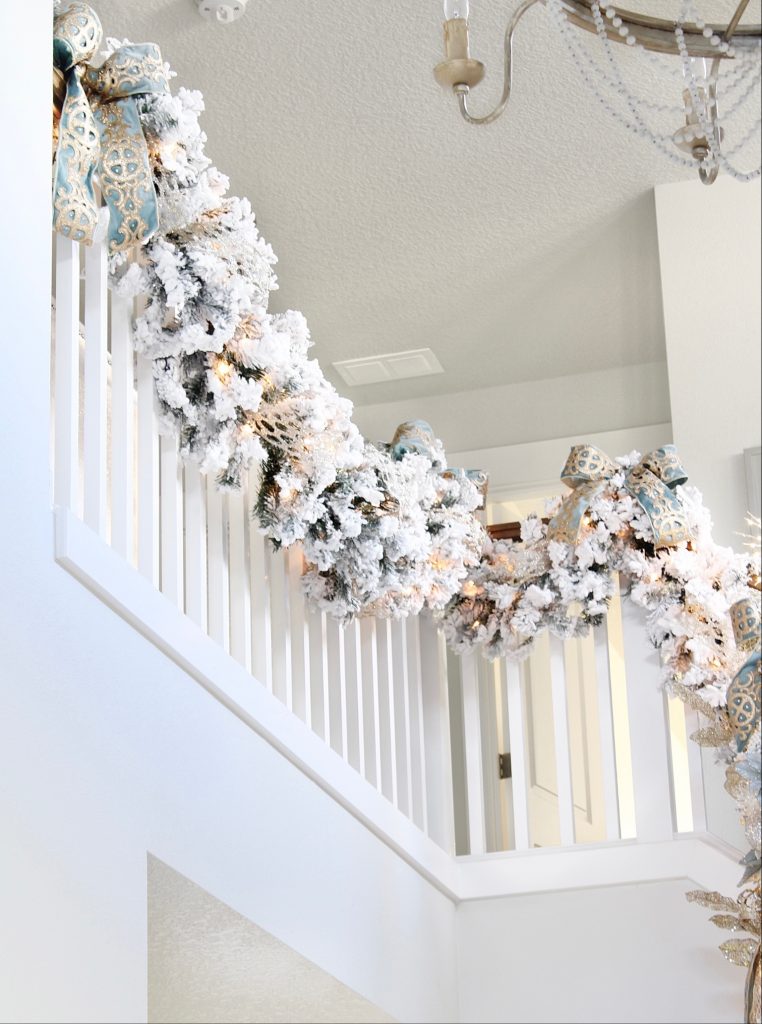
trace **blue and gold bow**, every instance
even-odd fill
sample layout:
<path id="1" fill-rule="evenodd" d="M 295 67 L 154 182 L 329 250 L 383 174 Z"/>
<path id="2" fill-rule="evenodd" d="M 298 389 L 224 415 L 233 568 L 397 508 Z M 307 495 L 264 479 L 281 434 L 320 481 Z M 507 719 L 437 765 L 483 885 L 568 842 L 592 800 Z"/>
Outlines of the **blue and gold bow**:
<path id="1" fill-rule="evenodd" d="M 146 141 L 141 127 L 135 97 L 142 94 L 168 92 L 168 84 L 159 48 L 152 44 L 125 45 L 112 54 L 100 68 L 88 65 L 101 44 L 102 28 L 96 13 L 86 4 L 76 0 L 54 19 L 54 68 L 64 80 L 65 89 L 58 131 L 58 142 L 53 175 L 53 225 L 55 230 L 76 241 L 91 245 L 99 213 L 94 187 L 94 178 L 97 171 L 102 194 L 110 212 L 109 247 L 112 252 L 127 249 L 148 239 L 158 228 L 158 208 Z"/>
<path id="2" fill-rule="evenodd" d="M 489 479 L 488 474 L 481 470 L 445 468 L 437 448 L 436 438 L 430 425 L 424 420 L 406 421 L 398 427 L 390 446 L 385 446 L 394 461 L 399 461 L 410 453 L 423 455 L 432 462 L 442 478 L 448 480 L 469 480 L 477 489 L 482 498 L 482 507 L 486 507 L 486 502 Z"/>
<path id="3" fill-rule="evenodd" d="M 753 652 L 731 682 L 727 694 L 728 713 L 737 749 L 740 754 L 745 751 L 753 734 L 759 726 L 762 701 L 762 664 L 759 650 L 761 634 L 759 608 L 753 600 L 744 599 L 732 605 L 731 616 L 736 644 L 739 650 Z"/>
<path id="4" fill-rule="evenodd" d="M 639 503 L 648 517 L 654 533 L 654 543 L 657 548 L 673 546 L 690 539 L 690 531 L 681 505 L 673 489 L 686 482 L 687 477 L 673 445 L 666 445 L 643 457 L 639 463 L 627 471 L 625 477 L 625 488 Z M 572 544 L 577 542 L 583 518 L 594 498 L 605 489 L 608 482 L 622 468 L 599 449 L 591 445 L 579 445 L 572 448 L 561 476 L 562 481 L 572 488 L 572 493 L 566 497 L 559 512 L 548 525 L 548 538 Z"/>

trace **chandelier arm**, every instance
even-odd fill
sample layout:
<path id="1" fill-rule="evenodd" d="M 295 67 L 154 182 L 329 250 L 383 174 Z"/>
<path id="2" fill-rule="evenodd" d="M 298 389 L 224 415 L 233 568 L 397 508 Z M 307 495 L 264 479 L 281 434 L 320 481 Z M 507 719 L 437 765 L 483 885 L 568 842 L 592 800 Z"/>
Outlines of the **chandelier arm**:
<path id="1" fill-rule="evenodd" d="M 524 0 L 512 17 L 506 29 L 504 39 L 504 84 L 502 96 L 496 107 L 489 113 L 483 116 L 475 116 L 470 113 L 467 102 L 469 90 L 467 86 L 456 86 L 454 90 L 458 98 L 459 109 L 464 119 L 471 124 L 480 125 L 490 124 L 499 118 L 509 101 L 512 87 L 513 39 L 517 27 L 524 14 L 542 0 Z"/>
<path id="2" fill-rule="evenodd" d="M 721 135 L 717 125 L 718 116 L 717 97 L 717 85 L 721 64 L 720 56 L 715 56 L 711 64 L 709 90 L 710 104 L 709 108 L 718 156 L 717 160 L 708 170 L 703 164 L 699 165 L 699 177 L 703 184 L 710 185 L 714 183 L 718 176 L 720 167 Z M 723 35 L 724 43 L 730 43 L 734 33 L 749 3 L 749 0 L 740 0 L 735 12 Z"/>

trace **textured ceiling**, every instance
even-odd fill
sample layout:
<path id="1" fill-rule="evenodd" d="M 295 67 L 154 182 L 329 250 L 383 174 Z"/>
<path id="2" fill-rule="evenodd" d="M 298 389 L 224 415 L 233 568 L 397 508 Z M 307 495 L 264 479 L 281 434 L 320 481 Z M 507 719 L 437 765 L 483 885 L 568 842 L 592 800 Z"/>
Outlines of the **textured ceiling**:
<path id="1" fill-rule="evenodd" d="M 232 191 L 250 197 L 262 232 L 279 255 L 280 292 L 273 296 L 273 308 L 299 307 L 308 317 L 320 363 L 342 392 L 361 405 L 662 360 L 664 349 L 652 185 L 685 177 L 685 173 L 613 122 L 591 96 L 541 6 L 529 13 L 517 36 L 515 90 L 508 113 L 488 129 L 467 126 L 433 81 L 432 67 L 441 57 L 441 4 L 436 0 L 250 0 L 244 19 L 229 27 L 201 20 L 194 0 L 98 0 L 106 34 L 157 42 L 178 73 L 177 83 L 204 91 L 209 154 L 231 178 Z M 447 372 L 433 377 L 349 389 L 330 369 L 335 360 L 424 347 L 432 347 Z M 513 1 L 473 0 L 471 49 L 488 64 L 488 77 L 473 98 L 473 108 L 487 109 L 499 93 L 502 31 Z M 715 10 L 735 5 L 718 0 Z"/>

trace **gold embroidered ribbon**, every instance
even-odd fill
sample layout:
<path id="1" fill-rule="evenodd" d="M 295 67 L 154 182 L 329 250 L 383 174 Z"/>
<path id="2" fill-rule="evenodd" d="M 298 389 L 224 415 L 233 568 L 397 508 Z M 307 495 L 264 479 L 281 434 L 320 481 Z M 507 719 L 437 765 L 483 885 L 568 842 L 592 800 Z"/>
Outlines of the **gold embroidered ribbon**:
<path id="1" fill-rule="evenodd" d="M 102 41 L 102 28 L 96 13 L 85 3 L 75 0 L 54 21 L 54 67 L 64 79 L 65 91 L 58 130 L 58 139 L 53 176 L 53 225 L 55 230 L 74 240 L 91 245 L 99 211 L 94 188 L 94 176 L 98 174 L 103 197 L 110 211 L 109 247 L 112 252 L 127 249 L 148 239 L 158 227 L 158 208 L 147 146 L 134 97 L 144 94 L 168 92 L 168 83 L 159 48 L 152 44 L 125 45 L 111 55 L 100 68 L 89 66 Z"/>
<path id="2" fill-rule="evenodd" d="M 481 470 L 451 468 L 443 469 L 436 451 L 436 438 L 430 425 L 424 420 L 406 421 L 398 427 L 390 446 L 385 446 L 394 460 L 398 461 L 410 453 L 422 454 L 431 460 L 443 479 L 468 479 L 477 489 L 482 499 L 482 508 L 486 507 L 489 478 L 487 473 Z"/>
<path id="3" fill-rule="evenodd" d="M 673 445 L 667 445 L 644 456 L 636 466 L 625 472 L 625 488 L 639 503 L 648 517 L 653 529 L 655 546 L 659 548 L 673 546 L 690 539 L 690 533 L 683 509 L 674 491 L 675 487 L 686 482 L 687 477 Z M 566 497 L 559 512 L 548 525 L 548 538 L 574 544 L 578 541 L 583 518 L 594 498 L 604 490 L 609 480 L 622 468 L 594 445 L 579 445 L 572 448 L 561 476 L 562 481 L 572 488 L 572 493 Z"/>
<path id="4" fill-rule="evenodd" d="M 759 609 L 753 600 L 744 599 L 735 603 L 730 610 L 737 649 L 746 652 L 753 652 L 731 682 L 727 694 L 727 708 L 738 753 L 745 751 L 753 734 L 759 726 L 762 701 L 762 667 L 759 648 L 761 633 Z"/>

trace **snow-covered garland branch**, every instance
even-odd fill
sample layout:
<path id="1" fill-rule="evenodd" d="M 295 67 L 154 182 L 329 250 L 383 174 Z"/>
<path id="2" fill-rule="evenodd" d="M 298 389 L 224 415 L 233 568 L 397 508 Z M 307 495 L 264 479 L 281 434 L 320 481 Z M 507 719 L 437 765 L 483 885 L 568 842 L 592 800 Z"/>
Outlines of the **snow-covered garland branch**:
<path id="1" fill-rule="evenodd" d="M 728 690 L 749 657 L 734 644 L 729 611 L 740 600 L 759 604 L 759 564 L 712 542 L 708 515 L 693 487 L 677 487 L 676 494 L 692 540 L 662 550 L 656 546 L 651 522 L 627 485 L 626 470 L 639 461 L 637 454 L 618 460 L 619 468 L 595 492 L 573 543 L 565 543 L 536 516 L 524 522 L 520 543 L 491 543 L 473 513 L 482 501 L 477 486 L 463 471 L 446 472 L 443 449 L 423 424 L 406 425 L 391 446 L 365 443 L 351 420 L 352 404 L 338 395 L 308 354 L 310 339 L 300 313 L 269 314 L 266 303 L 276 284 L 273 250 L 260 238 L 248 201 L 225 197 L 228 181 L 207 159 L 198 118 L 204 107 L 200 93 L 181 88 L 177 93 L 138 96 L 138 112 L 148 143 L 159 205 L 160 231 L 141 248 L 135 262 L 118 255 L 111 258 L 111 287 L 128 296 L 146 296 L 146 307 L 135 323 L 135 347 L 152 361 L 163 426 L 179 436 L 181 452 L 227 488 L 237 488 L 250 465 L 260 464 L 261 480 L 255 511 L 262 529 L 277 547 L 302 542 L 307 564 L 305 590 L 321 607 L 342 618 L 358 614 L 407 615 L 426 607 L 438 614 L 451 645 L 459 652 L 479 648 L 489 656 L 525 657 L 543 629 L 563 637 L 581 636 L 604 616 L 618 571 L 629 581 L 629 596 L 646 611 L 650 638 L 663 655 L 666 687 L 710 720 L 696 740 L 717 748 L 749 839 L 744 891 L 736 902 L 712 893 L 695 897 L 733 914 L 719 915 L 716 922 L 751 935 L 725 944 L 724 953 L 739 963 L 759 962 L 760 756 L 758 659 L 751 704 L 757 721 L 740 742 L 726 702 Z"/>
<path id="2" fill-rule="evenodd" d="M 267 310 L 268 295 L 276 287 L 274 254 L 259 236 L 249 202 L 225 197 L 228 180 L 209 164 L 198 119 L 204 105 L 200 93 L 182 89 L 176 94 L 146 95 L 137 99 L 140 118 L 151 153 L 162 229 L 142 248 L 136 263 L 118 254 L 111 259 L 112 287 L 126 295 L 147 295 L 147 306 L 135 323 L 135 348 L 153 360 L 156 388 L 164 426 L 179 436 L 182 455 L 216 476 L 222 488 L 238 488 L 249 466 L 259 463 L 261 475 L 255 510 L 260 526 L 277 547 L 302 543 L 308 568 L 304 579 L 307 592 L 332 614 L 343 618 L 361 613 L 397 615 L 442 609 L 480 556 L 485 533 L 473 513 L 483 501 L 478 485 L 464 472 L 447 472 L 444 451 L 425 424 L 407 424 L 392 446 L 365 443 L 351 419 L 352 404 L 338 395 L 308 354 L 310 341 L 305 318 L 295 311 L 273 316 Z"/>

